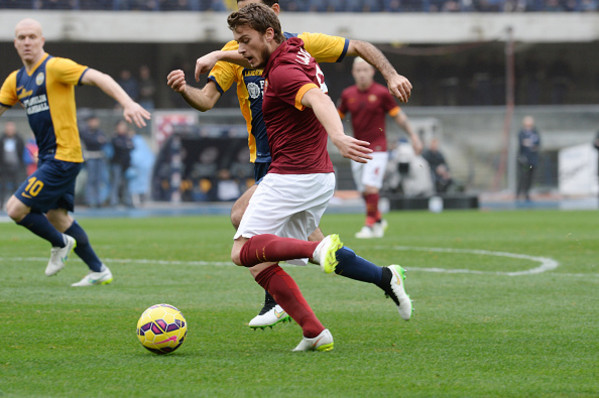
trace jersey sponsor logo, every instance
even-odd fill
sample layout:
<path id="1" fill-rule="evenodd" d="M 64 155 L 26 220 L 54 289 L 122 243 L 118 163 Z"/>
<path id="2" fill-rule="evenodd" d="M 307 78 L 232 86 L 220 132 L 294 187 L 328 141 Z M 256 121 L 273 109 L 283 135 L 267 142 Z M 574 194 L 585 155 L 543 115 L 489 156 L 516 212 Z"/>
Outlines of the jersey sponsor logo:
<path id="1" fill-rule="evenodd" d="M 26 113 L 29 115 L 34 114 L 48 110 L 50 109 L 47 102 L 47 98 L 45 94 L 41 94 L 22 101 L 26 109 Z"/>
<path id="2" fill-rule="evenodd" d="M 21 99 L 32 95 L 33 93 L 33 91 L 32 90 L 26 91 L 24 86 L 20 86 L 16 88 L 18 100 L 19 99 L 20 101 Z"/>
<path id="3" fill-rule="evenodd" d="M 39 86 L 43 84 L 44 80 L 44 74 L 43 72 L 39 72 L 36 77 L 35 80 L 36 84 Z"/>
<path id="4" fill-rule="evenodd" d="M 370 94 L 368 97 L 368 101 L 372 103 L 376 102 L 377 100 L 377 96 L 374 94 Z"/>

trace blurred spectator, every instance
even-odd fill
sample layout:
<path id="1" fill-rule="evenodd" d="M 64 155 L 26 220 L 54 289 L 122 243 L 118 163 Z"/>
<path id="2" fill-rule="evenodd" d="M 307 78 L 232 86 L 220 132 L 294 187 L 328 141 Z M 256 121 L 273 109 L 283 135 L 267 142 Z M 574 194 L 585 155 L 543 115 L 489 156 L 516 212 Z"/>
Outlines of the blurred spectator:
<path id="1" fill-rule="evenodd" d="M 73 9 L 75 6 L 75 0 L 46 0 L 40 1 L 36 1 L 37 6 L 34 8 L 41 9 L 45 9 L 66 10 Z"/>
<path id="2" fill-rule="evenodd" d="M 0 9 L 18 9 L 31 8 L 31 2 L 26 2 L 28 3 L 27 5 L 23 4 L 23 0 L 0 0 Z"/>
<path id="3" fill-rule="evenodd" d="M 84 10 L 111 10 L 115 9 L 114 6 L 113 1 L 97 0 L 79 0 L 79 9 Z"/>
<path id="4" fill-rule="evenodd" d="M 31 137 L 26 140 L 24 149 L 23 158 L 24 162 L 26 166 L 26 171 L 28 177 L 37 170 L 38 159 L 38 155 L 39 151 L 35 138 L 31 132 Z"/>
<path id="5" fill-rule="evenodd" d="M 133 144 L 133 149 L 131 152 L 131 163 L 129 175 L 129 189 L 132 196 L 133 205 L 140 205 L 144 203 L 149 199 L 151 175 L 155 160 L 155 156 L 150 147 L 142 136 L 133 132 L 132 138 Z"/>
<path id="6" fill-rule="evenodd" d="M 583 12 L 594 12 L 598 10 L 599 8 L 599 2 L 596 0 L 581 0 L 581 4 L 580 5 L 579 10 Z"/>
<path id="7" fill-rule="evenodd" d="M 155 104 L 156 86 L 153 79 L 152 79 L 150 70 L 147 65 L 141 65 L 139 72 L 139 104 L 147 110 L 151 111 L 155 108 Z"/>
<path id="8" fill-rule="evenodd" d="M 81 140 L 85 147 L 85 151 L 84 156 L 87 173 L 87 177 L 85 193 L 86 203 L 91 207 L 100 207 L 106 198 L 102 194 L 109 187 L 104 187 L 105 181 L 106 167 L 104 147 L 108 141 L 106 134 L 100 129 L 100 119 L 95 115 L 90 115 L 86 120 L 86 126 L 80 130 L 80 134 Z"/>
<path id="9" fill-rule="evenodd" d="M 191 10 L 191 6 L 189 1 L 187 0 L 160 0 L 159 6 L 160 10 L 165 11 L 180 11 Z"/>
<path id="10" fill-rule="evenodd" d="M 427 149 L 422 153 L 422 157 L 428 162 L 431 172 L 431 176 L 434 184 L 435 192 L 441 194 L 446 193 L 453 182 L 449 167 L 442 152 L 440 151 L 438 138 L 432 138 Z"/>
<path id="11" fill-rule="evenodd" d="M 119 75 L 118 83 L 131 98 L 135 101 L 139 101 L 139 86 L 138 82 L 128 69 L 122 69 Z"/>
<path id="12" fill-rule="evenodd" d="M 220 201 L 233 201 L 240 197 L 240 190 L 239 183 L 233 179 L 231 173 L 229 169 L 222 169 L 218 171 L 217 194 L 217 199 Z"/>
<path id="13" fill-rule="evenodd" d="M 535 122 L 533 116 L 525 116 L 522 123 L 522 128 L 518 134 L 518 141 L 519 147 L 517 161 L 517 184 L 516 199 L 523 197 L 526 201 L 530 201 L 530 191 L 535 171 L 538 164 L 539 156 L 539 151 L 541 142 L 540 135 L 535 126 Z"/>
<path id="14" fill-rule="evenodd" d="M 4 201 L 6 197 L 16 190 L 21 180 L 25 168 L 23 159 L 24 147 L 23 139 L 18 134 L 16 124 L 11 121 L 7 121 L 4 126 L 4 131 L 0 139 L 0 163 L 1 167 L 0 174 L 0 208 L 3 208 Z"/>
<path id="15" fill-rule="evenodd" d="M 115 134 L 112 139 L 113 155 L 111 162 L 111 187 L 110 206 L 116 206 L 122 203 L 129 208 L 133 206 L 131 194 L 129 190 L 129 184 L 127 178 L 127 172 L 131 164 L 131 153 L 134 147 L 133 141 L 126 121 L 120 120 L 116 125 L 116 129 Z"/>
<path id="16" fill-rule="evenodd" d="M 544 11 L 551 12 L 559 12 L 564 11 L 564 9 L 560 3 L 559 0 L 546 0 L 545 3 Z"/>

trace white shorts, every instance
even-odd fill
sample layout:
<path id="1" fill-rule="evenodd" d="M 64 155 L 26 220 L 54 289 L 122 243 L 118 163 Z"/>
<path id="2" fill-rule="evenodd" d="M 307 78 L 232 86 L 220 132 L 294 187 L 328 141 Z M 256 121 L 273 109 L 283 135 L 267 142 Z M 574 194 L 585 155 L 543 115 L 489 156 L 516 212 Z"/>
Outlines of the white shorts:
<path id="1" fill-rule="evenodd" d="M 235 235 L 234 239 L 241 237 L 248 238 L 263 234 L 273 234 L 278 236 L 306 240 L 311 233 L 317 228 L 330 200 L 334 194 L 336 181 L 334 173 L 304 174 L 282 174 L 268 173 L 262 180 L 251 198 Z M 296 264 L 306 264 L 308 259 L 302 259 L 298 262 L 292 261 Z"/>
<path id="2" fill-rule="evenodd" d="M 371 186 L 380 189 L 383 184 L 383 180 L 387 163 L 389 157 L 387 152 L 374 152 L 370 155 L 374 158 L 365 163 L 359 163 L 352 160 L 351 164 L 352 173 L 358 192 L 364 192 L 365 186 Z"/>

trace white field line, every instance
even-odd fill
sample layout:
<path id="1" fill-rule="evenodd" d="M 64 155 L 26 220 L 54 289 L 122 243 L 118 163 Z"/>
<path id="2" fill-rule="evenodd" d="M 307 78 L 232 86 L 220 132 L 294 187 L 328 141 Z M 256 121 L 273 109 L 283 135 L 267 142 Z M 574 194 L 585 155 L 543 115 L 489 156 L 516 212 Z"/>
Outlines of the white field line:
<path id="1" fill-rule="evenodd" d="M 394 246 L 392 247 L 377 247 L 380 249 L 389 249 L 401 251 L 422 251 L 448 253 L 461 253 L 482 255 L 504 257 L 515 258 L 540 263 L 537 267 L 520 271 L 505 272 L 497 271 L 483 271 L 467 269 L 432 268 L 406 267 L 408 270 L 417 271 L 447 273 L 457 273 L 486 274 L 516 276 L 538 274 L 555 269 L 559 266 L 559 262 L 551 258 L 532 256 L 523 254 L 475 249 L 458 249 L 446 248 L 424 247 Z"/>
<path id="2" fill-rule="evenodd" d="M 462 253 L 513 258 L 539 263 L 539 266 L 532 268 L 519 271 L 504 272 L 498 271 L 483 271 L 467 269 L 458 269 L 427 267 L 405 267 L 411 271 L 415 271 L 441 273 L 460 273 L 517 276 L 538 274 L 556 269 L 560 263 L 550 258 L 534 256 L 523 254 L 475 249 L 456 249 L 431 247 L 389 246 L 379 246 L 375 249 L 386 250 L 409 251 L 422 251 L 446 253 Z M 190 266 L 234 266 L 233 262 L 219 261 L 204 261 L 200 260 L 194 261 L 157 260 L 153 259 L 127 259 L 107 258 L 103 260 L 109 263 L 135 264 L 177 265 Z M 48 257 L 0 257 L 0 262 L 21 261 L 33 261 L 46 262 Z M 585 277 L 591 276 L 595 276 L 599 277 L 599 274 L 569 273 L 560 273 L 559 276 Z"/>

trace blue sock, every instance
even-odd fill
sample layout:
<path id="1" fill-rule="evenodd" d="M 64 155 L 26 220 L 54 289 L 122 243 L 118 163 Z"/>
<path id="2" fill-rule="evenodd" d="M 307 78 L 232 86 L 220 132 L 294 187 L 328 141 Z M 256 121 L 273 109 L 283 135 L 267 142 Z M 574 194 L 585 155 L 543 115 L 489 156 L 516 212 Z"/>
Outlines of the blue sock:
<path id="1" fill-rule="evenodd" d="M 373 283 L 379 285 L 381 281 L 383 268 L 376 265 L 355 254 L 355 252 L 349 248 L 343 247 L 337 251 L 336 256 L 339 262 L 335 270 L 336 274 L 352 279 L 365 282 Z"/>
<path id="2" fill-rule="evenodd" d="M 77 241 L 77 245 L 74 251 L 85 263 L 89 268 L 91 270 L 95 272 L 100 272 L 102 269 L 102 263 L 94 251 L 89 241 L 86 233 L 75 220 L 70 227 L 65 232 L 65 234 L 71 236 Z"/>
<path id="3" fill-rule="evenodd" d="M 30 212 L 20 221 L 16 223 L 26 228 L 38 236 L 50 242 L 53 247 L 64 247 L 66 243 L 62 234 L 52 225 L 44 214 L 35 212 Z"/>

